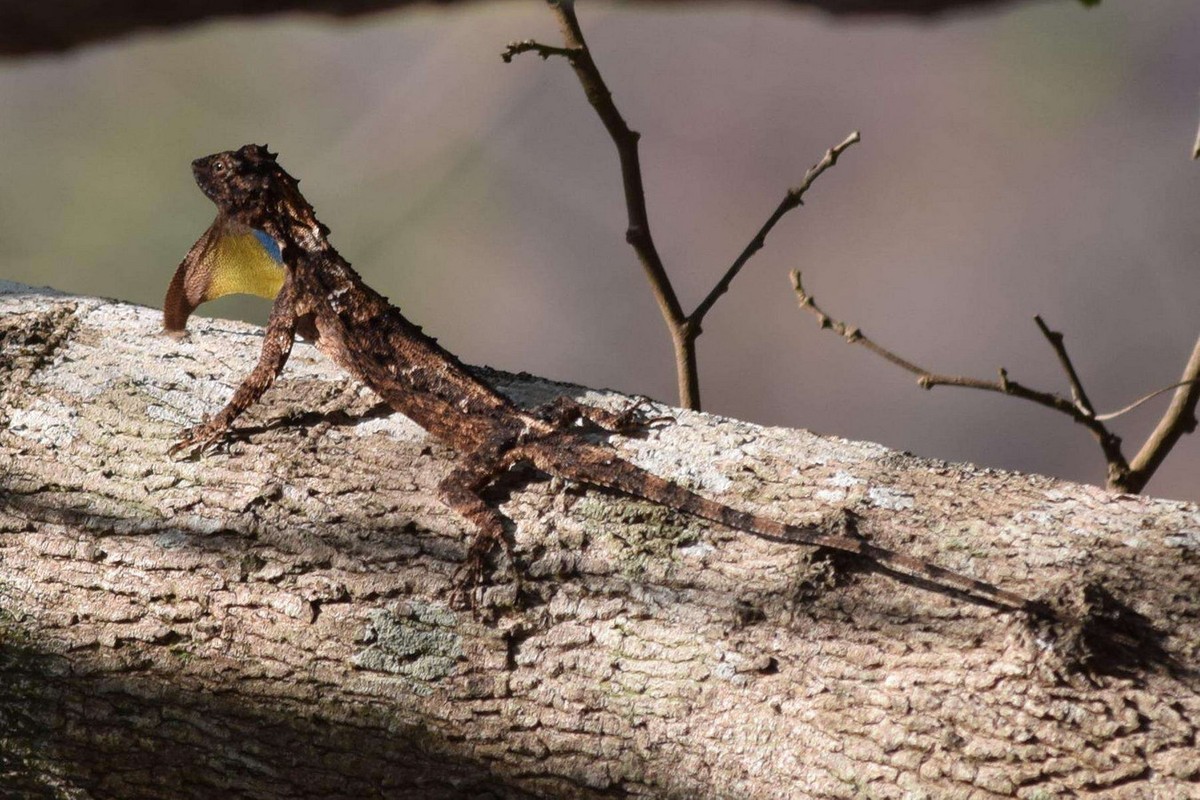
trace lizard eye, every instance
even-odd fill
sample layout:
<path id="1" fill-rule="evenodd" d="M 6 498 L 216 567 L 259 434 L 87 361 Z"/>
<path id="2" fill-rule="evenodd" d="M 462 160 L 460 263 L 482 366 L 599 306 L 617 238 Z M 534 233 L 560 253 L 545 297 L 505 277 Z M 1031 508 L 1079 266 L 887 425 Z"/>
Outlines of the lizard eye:
<path id="1" fill-rule="evenodd" d="M 228 163 L 223 160 L 219 160 L 214 163 L 213 168 L 214 174 L 219 175 L 223 174 L 227 171 L 228 167 Z"/>

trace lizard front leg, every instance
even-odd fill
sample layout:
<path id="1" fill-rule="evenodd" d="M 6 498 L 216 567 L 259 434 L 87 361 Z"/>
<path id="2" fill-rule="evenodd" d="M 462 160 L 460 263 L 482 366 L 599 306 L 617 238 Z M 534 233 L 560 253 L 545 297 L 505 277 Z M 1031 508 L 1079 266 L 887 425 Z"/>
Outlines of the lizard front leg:
<path id="1" fill-rule="evenodd" d="M 198 454 L 221 438 L 230 428 L 238 416 L 261 397 L 282 370 L 290 354 L 297 327 L 297 316 L 294 304 L 295 293 L 290 278 L 277 297 L 268 323 L 258 363 L 252 372 L 243 380 L 226 406 L 215 416 L 184 431 L 179 441 L 169 449 L 171 455 L 192 447 L 192 455 Z"/>

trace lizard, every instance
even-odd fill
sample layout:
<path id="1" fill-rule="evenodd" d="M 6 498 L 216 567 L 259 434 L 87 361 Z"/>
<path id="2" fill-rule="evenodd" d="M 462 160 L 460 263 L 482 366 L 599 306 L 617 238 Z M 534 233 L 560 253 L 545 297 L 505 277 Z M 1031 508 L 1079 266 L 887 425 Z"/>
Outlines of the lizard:
<path id="1" fill-rule="evenodd" d="M 482 499 L 480 492 L 509 470 L 525 465 L 553 477 L 638 498 L 774 542 L 826 548 L 856 555 L 880 566 L 1003 609 L 1041 613 L 1045 606 L 1011 591 L 853 536 L 784 522 L 727 506 L 625 460 L 608 444 L 594 441 L 582 428 L 621 434 L 638 424 L 634 407 L 621 413 L 588 406 L 564 396 L 534 410 L 521 408 L 479 377 L 380 294 L 368 286 L 329 241 L 329 231 L 268 147 L 253 144 L 194 160 L 191 167 L 201 191 L 217 205 L 217 218 L 179 265 L 164 302 L 164 327 L 168 333 L 181 334 L 191 313 L 201 303 L 223 292 L 243 291 L 274 298 L 257 364 L 217 414 L 185 430 L 169 452 L 201 454 L 229 433 L 235 420 L 269 388 L 286 364 L 296 335 L 301 333 L 344 370 L 376 392 L 382 400 L 454 450 L 460 459 L 439 485 L 440 499 L 477 529 L 460 570 L 467 585 L 479 585 L 486 558 L 495 547 L 511 548 L 504 536 L 505 516 Z"/>

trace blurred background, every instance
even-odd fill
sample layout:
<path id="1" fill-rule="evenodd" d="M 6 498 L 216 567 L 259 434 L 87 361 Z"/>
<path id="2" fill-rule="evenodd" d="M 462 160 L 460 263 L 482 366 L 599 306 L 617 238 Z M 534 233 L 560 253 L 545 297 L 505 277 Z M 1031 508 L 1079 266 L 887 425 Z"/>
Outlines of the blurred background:
<path id="1" fill-rule="evenodd" d="M 708 317 L 698 348 L 705 411 L 880 443 L 929 456 L 1102 483 L 1105 467 L 1091 436 L 1062 416 L 1017 400 L 956 389 L 918 390 L 911 376 L 819 329 L 796 305 L 786 273 L 797 267 L 821 305 L 927 369 L 993 377 L 1001 364 L 1021 383 L 1066 392 L 1056 360 L 1031 320 L 1036 312 L 1063 333 L 1095 405 L 1108 412 L 1176 379 L 1200 329 L 1200 165 L 1188 160 L 1200 111 L 1200 9 L 1193 0 L 1107 1 L 1093 9 L 1065 1 L 925 23 L 883 19 L 844 21 L 777 6 L 628 8 L 588 2 L 579 9 L 585 36 L 625 118 L 639 132 L 653 233 L 686 310 L 693 308 L 807 168 L 855 128 L 864 136 L 787 217 Z M 306 191 L 339 248 L 364 277 L 466 361 L 676 401 L 669 337 L 624 234 L 625 216 L 615 150 L 565 62 L 526 55 L 505 66 L 498 55 L 508 41 L 530 37 L 559 44 L 552 16 L 541 4 L 504 4 L 408 11 L 340 23 L 296 17 L 203 25 L 168 34 L 143 34 L 58 55 L 0 61 L 0 277 L 158 306 L 177 263 L 214 214 L 191 180 L 190 159 L 250 142 L 269 143 Z M 1200 437 L 1183 439 L 1149 487 L 1150 494 L 1200 500 Z M 1130 458 L 1167 403 L 1164 396 L 1118 422 Z M 267 302 L 241 297 L 206 305 L 202 314 L 266 321 Z"/>

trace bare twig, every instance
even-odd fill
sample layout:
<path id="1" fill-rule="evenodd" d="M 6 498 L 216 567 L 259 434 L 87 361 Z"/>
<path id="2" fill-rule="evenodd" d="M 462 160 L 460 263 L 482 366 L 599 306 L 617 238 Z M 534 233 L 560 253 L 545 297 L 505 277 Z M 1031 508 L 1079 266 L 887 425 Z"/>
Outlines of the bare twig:
<path id="1" fill-rule="evenodd" d="M 1066 350 L 1062 333 L 1050 329 L 1039 315 L 1035 315 L 1034 320 L 1040 330 L 1053 348 L 1068 379 L 1075 405 L 1088 416 L 1095 418 L 1095 411 L 1084 389 L 1072 362 Z"/>
<path id="2" fill-rule="evenodd" d="M 541 44 L 530 38 L 522 41 L 509 43 L 501 56 L 504 63 L 511 63 L 513 57 L 526 52 L 534 52 L 544 60 L 554 56 L 560 56 L 570 60 L 578 55 L 578 50 Z"/>
<path id="3" fill-rule="evenodd" d="M 684 313 L 651 234 L 638 151 L 639 134 L 630 128 L 616 107 L 611 94 L 594 61 L 580 27 L 572 0 L 547 0 L 558 19 L 566 47 L 552 47 L 529 40 L 511 43 L 501 55 L 506 63 L 520 53 L 533 52 L 545 59 L 551 56 L 564 56 L 571 65 L 590 103 L 600 118 L 616 147 L 621 169 L 628 222 L 626 240 L 633 248 L 642 266 L 673 342 L 680 405 L 693 409 L 700 409 L 700 394 L 695 340 L 701 335 L 704 317 L 753 255 L 763 247 L 767 234 L 786 213 L 802 204 L 803 195 L 820 175 L 836 163 L 842 152 L 861 138 L 857 132 L 827 152 L 822 160 L 810 168 L 801 184 L 789 191 L 778 207 L 712 289 L 690 314 Z"/>
<path id="4" fill-rule="evenodd" d="M 1142 490 L 1182 435 L 1194 432 L 1197 426 L 1196 409 L 1200 396 L 1200 340 L 1198 338 L 1183 372 L 1182 379 L 1168 408 L 1131 463 L 1130 467 L 1119 488 L 1125 491 L 1135 493 Z"/>
<path id="5" fill-rule="evenodd" d="M 857 328 L 829 317 L 803 287 L 801 273 L 795 270 L 790 273 L 793 288 L 800 306 L 818 317 L 821 327 L 834 330 L 849 342 L 862 345 L 877 355 L 917 376 L 918 385 L 928 390 L 936 386 L 955 386 L 993 392 L 1021 398 L 1069 416 L 1072 420 L 1088 429 L 1098 441 L 1108 465 L 1108 483 L 1111 488 L 1122 488 L 1121 483 L 1131 471 L 1122 451 L 1120 437 L 1110 431 L 1092 410 L 1063 346 L 1061 335 L 1049 330 L 1040 318 L 1036 318 L 1040 329 L 1047 336 L 1071 378 L 1074 401 L 1054 393 L 1033 389 L 1010 379 L 1005 369 L 1000 368 L 998 380 L 990 381 L 964 376 L 945 375 L 931 372 L 905 359 L 870 339 Z"/>
<path id="6" fill-rule="evenodd" d="M 765 238 L 775 225 L 786 213 L 803 204 L 803 196 L 818 177 L 835 164 L 842 153 L 852 145 L 862 140 L 859 131 L 853 131 L 843 142 L 828 150 L 820 161 L 808 170 L 801 184 L 789 190 L 779 205 L 718 282 L 690 316 L 697 328 L 701 326 L 704 317 L 720 296 L 726 292 L 732 281 L 753 255 L 764 246 Z"/>

